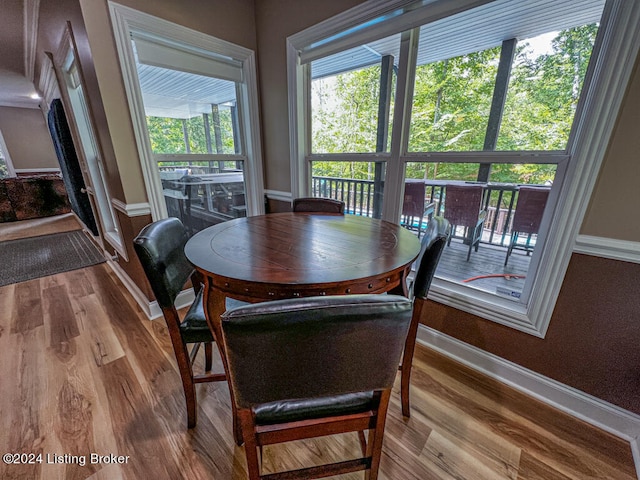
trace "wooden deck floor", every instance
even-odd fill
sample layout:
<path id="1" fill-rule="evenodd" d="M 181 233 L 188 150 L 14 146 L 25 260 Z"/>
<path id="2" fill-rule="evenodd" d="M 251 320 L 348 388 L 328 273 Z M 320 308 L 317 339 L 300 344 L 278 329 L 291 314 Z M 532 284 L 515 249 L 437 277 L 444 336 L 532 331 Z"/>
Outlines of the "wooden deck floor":
<path id="1" fill-rule="evenodd" d="M 444 249 L 436 274 L 441 277 L 459 282 L 467 280 L 466 284 L 472 287 L 504 296 L 508 291 L 521 292 L 524 285 L 525 279 L 514 276 L 526 276 L 530 265 L 531 257 L 526 255 L 523 251 L 514 251 L 510 256 L 507 266 L 503 266 L 506 255 L 506 248 L 481 243 L 477 253 L 473 249 L 468 262 L 466 258 L 469 247 L 457 239 L 453 239 L 450 245 Z M 503 277 L 489 277 L 496 274 L 507 275 Z"/>

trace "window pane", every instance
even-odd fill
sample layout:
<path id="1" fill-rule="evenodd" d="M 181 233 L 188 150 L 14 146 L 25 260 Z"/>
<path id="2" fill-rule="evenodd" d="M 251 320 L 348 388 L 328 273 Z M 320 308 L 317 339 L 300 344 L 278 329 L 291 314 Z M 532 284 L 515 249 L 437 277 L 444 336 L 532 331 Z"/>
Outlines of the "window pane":
<path id="1" fill-rule="evenodd" d="M 498 138 L 497 150 L 565 150 L 598 28 L 596 23 L 549 33 L 518 42 L 516 56 L 511 74 L 503 118 Z"/>
<path id="2" fill-rule="evenodd" d="M 312 166 L 312 196 L 317 197 L 333 198 L 345 202 L 345 213 L 381 218 L 381 213 L 386 162 L 317 162 L 313 161 Z"/>
<path id="3" fill-rule="evenodd" d="M 500 47 L 490 49 L 426 64 L 417 64 L 416 71 L 409 141 L 409 152 L 482 151 L 483 149 L 500 53 Z"/>
<path id="4" fill-rule="evenodd" d="M 141 63 L 137 55 L 136 43 L 132 40 L 136 57 L 136 65 L 146 114 L 148 131 L 153 153 L 158 154 L 212 153 L 221 154 L 231 154 L 240 153 L 234 139 L 236 107 L 236 83 L 228 80 Z"/>
<path id="5" fill-rule="evenodd" d="M 397 59 L 400 35 L 380 40 L 311 62 L 312 153 L 368 153 L 389 151 L 390 135 L 395 87 L 394 63 Z M 382 116 L 380 127 L 378 120 Z M 386 87 L 381 91 L 381 84 Z"/>
<path id="6" fill-rule="evenodd" d="M 211 153 L 228 154 L 235 154 L 233 131 L 232 114 L 231 106 L 219 105 L 211 105 L 218 113 L 214 115 L 210 113 L 197 114 L 188 118 L 178 118 L 147 116 L 147 125 L 153 153 L 160 154 L 182 154 L 186 153 L 201 154 Z"/>
<path id="7" fill-rule="evenodd" d="M 538 237 L 538 230 L 546 204 L 546 200 L 555 176 L 556 165 L 536 164 L 493 164 L 489 183 L 480 183 L 468 180 L 474 170 L 477 174 L 478 164 L 418 162 L 410 162 L 406 166 L 405 200 L 401 217 L 403 225 L 417 234 L 423 232 L 432 214 L 446 217 L 453 224 L 452 241 L 445 249 L 436 274 L 442 278 L 515 300 L 519 299 Z M 469 225 L 464 225 L 459 207 L 447 202 L 447 193 L 451 186 L 480 187 L 481 193 L 473 206 L 468 200 L 463 205 L 475 218 Z M 469 241 L 477 224 L 479 240 L 478 250 L 469 247 Z M 420 204 L 423 214 L 417 220 L 410 210 L 416 202 Z M 533 193 L 520 194 L 527 189 L 522 187 L 534 187 Z"/>
<path id="8" fill-rule="evenodd" d="M 236 95 L 237 85 L 235 81 L 214 76 L 220 74 L 223 78 L 228 72 L 221 63 L 203 56 L 193 57 L 193 61 L 198 61 L 197 70 L 209 74 L 203 75 L 182 70 L 184 57 L 167 47 L 165 55 L 158 57 L 164 61 L 163 66 L 141 63 L 139 54 L 165 48 L 157 44 L 143 41 L 141 50 L 134 39 L 133 44 L 136 55 L 136 64 L 146 117 L 148 134 L 157 165 L 168 215 L 179 218 L 191 235 L 209 226 L 246 215 L 244 171 L 244 161 L 239 159 L 239 142 L 234 139 L 238 136 L 236 116 Z M 221 160 L 219 155 L 235 155 L 234 160 Z"/>
<path id="9" fill-rule="evenodd" d="M 168 214 L 170 216 L 179 218 L 187 228 L 188 233 L 193 234 L 211 225 L 235 218 L 246 216 L 246 210 L 244 176 L 244 162 L 240 161 L 227 162 L 209 161 L 187 162 L 176 162 L 158 161 L 158 167 Z"/>

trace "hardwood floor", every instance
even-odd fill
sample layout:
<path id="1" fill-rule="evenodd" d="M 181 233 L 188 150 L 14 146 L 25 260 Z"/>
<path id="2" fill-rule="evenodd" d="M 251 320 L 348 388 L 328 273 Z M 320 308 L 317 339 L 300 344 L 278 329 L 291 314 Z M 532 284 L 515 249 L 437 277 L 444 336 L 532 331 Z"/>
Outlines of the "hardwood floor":
<path id="1" fill-rule="evenodd" d="M 198 384 L 199 415 L 197 428 L 187 431 L 183 392 L 164 321 L 149 321 L 107 265 L 103 264 L 0 288 L 0 379 L 0 453 L 42 454 L 42 463 L 19 465 L 0 464 L 0 479 L 246 479 L 244 450 L 233 443 L 228 390 L 225 383 Z M 577 420 L 418 345 L 412 379 L 412 419 L 406 420 L 400 414 L 399 377 L 392 399 L 387 422 L 380 478 L 390 480 L 472 479 L 477 480 L 517 479 L 524 480 L 604 479 L 627 480 L 636 479 L 629 443 Z M 359 452 L 356 435 L 344 437 L 292 443 L 264 449 L 265 465 L 271 469 L 291 468 Z M 91 453 L 109 457 L 92 464 Z M 362 479 L 362 473 L 338 477 L 342 479 Z"/>
<path id="2" fill-rule="evenodd" d="M 43 218 L 13 222 L 0 223 L 0 241 L 5 241 L 32 237 L 42 235 L 78 230 L 82 228 L 72 212 L 67 214 Z"/>

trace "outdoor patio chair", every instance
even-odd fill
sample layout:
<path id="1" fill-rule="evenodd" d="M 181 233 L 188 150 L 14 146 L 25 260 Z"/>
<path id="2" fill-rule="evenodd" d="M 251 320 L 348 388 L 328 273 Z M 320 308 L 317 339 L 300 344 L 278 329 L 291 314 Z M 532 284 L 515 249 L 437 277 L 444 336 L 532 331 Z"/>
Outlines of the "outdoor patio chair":
<path id="1" fill-rule="evenodd" d="M 403 225 L 410 230 L 415 230 L 418 234 L 418 239 L 422 235 L 425 218 L 428 220 L 432 217 L 435 210 L 435 203 L 432 202 L 425 206 L 425 196 L 426 188 L 423 180 L 410 179 L 405 182 L 404 198 L 402 212 Z"/>
<path id="2" fill-rule="evenodd" d="M 345 208 L 345 202 L 338 200 L 329 198 L 313 197 L 303 197 L 294 199 L 292 208 L 293 212 L 319 213 L 340 214 L 344 214 Z"/>
<path id="3" fill-rule="evenodd" d="M 488 212 L 482 208 L 482 204 L 484 189 L 482 185 L 468 184 L 470 185 L 446 185 L 444 205 L 444 217 L 449 221 L 452 226 L 452 233 L 449 238 L 448 245 L 455 234 L 457 227 L 464 227 L 463 242 L 469 246 L 466 260 L 469 261 L 472 248 L 477 252 L 482 235 L 483 226 Z"/>
<path id="4" fill-rule="evenodd" d="M 212 347 L 214 340 L 206 321 L 203 306 L 203 288 L 196 272 L 184 255 L 184 246 L 188 237 L 185 228 L 179 219 L 171 217 L 150 224 L 143 228 L 134 240 L 134 248 L 158 303 L 162 310 L 176 358 L 183 386 L 187 409 L 187 424 L 189 429 L 195 427 L 197 419 L 197 405 L 195 383 L 227 380 L 224 373 L 211 373 L 212 363 Z M 175 305 L 176 296 L 183 290 L 189 278 L 196 293 L 195 300 L 181 321 Z M 204 374 L 194 374 L 192 365 L 201 344 L 204 344 L 205 357 Z M 187 344 L 194 344 L 190 353 Z"/>
<path id="5" fill-rule="evenodd" d="M 376 479 L 380 462 L 386 415 L 393 385 L 411 317 L 411 301 L 401 296 L 389 295 L 346 295 L 289 299 L 255 304 L 228 311 L 221 318 L 231 383 L 243 436 L 250 480 L 265 478 L 318 478 L 365 470 L 369 479 Z M 362 457 L 262 476 L 262 446 L 267 445 L 357 431 Z M 364 430 L 369 430 L 365 440 Z"/>
<path id="6" fill-rule="evenodd" d="M 521 186 L 518 190 L 518 199 L 512 223 L 510 244 L 507 250 L 504 266 L 506 266 L 510 255 L 514 249 L 520 249 L 525 251 L 529 256 L 535 245 L 531 244 L 532 235 L 538 233 L 550 191 L 550 189 L 545 187 L 539 187 Z M 526 234 L 527 236 L 525 243 L 518 243 L 518 239 L 521 234 Z"/>
<path id="7" fill-rule="evenodd" d="M 416 270 L 414 279 L 410 287 L 410 297 L 413 301 L 413 313 L 404 349 L 402 361 L 400 366 L 401 376 L 401 401 L 403 416 L 410 417 L 410 403 L 409 392 L 412 363 L 420 318 L 426 303 L 428 292 L 444 247 L 449 239 L 451 227 L 448 221 L 442 217 L 434 216 L 428 223 L 421 244 L 421 250 L 416 262 Z"/>

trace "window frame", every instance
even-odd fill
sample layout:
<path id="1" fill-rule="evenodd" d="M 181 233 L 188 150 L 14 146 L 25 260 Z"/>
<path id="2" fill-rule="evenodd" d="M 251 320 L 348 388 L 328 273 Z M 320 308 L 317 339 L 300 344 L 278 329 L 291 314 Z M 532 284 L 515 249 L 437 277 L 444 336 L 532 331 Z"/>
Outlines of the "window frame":
<path id="1" fill-rule="evenodd" d="M 145 112 L 139 85 L 135 59 L 131 43 L 131 32 L 180 44 L 184 48 L 191 48 L 195 51 L 206 52 L 214 57 L 218 55 L 231 58 L 241 64 L 242 82 L 237 83 L 236 87 L 239 121 L 244 135 L 242 155 L 224 155 L 224 161 L 240 157 L 245 163 L 245 189 L 248 215 L 256 215 L 264 213 L 264 196 L 259 113 L 257 91 L 257 81 L 255 52 L 251 50 L 116 3 L 109 1 L 109 8 L 119 60 L 131 115 L 141 167 L 153 221 L 168 217 L 160 178 L 158 174 L 158 154 L 153 154 L 147 132 Z"/>
<path id="2" fill-rule="evenodd" d="M 545 246 L 531 267 L 536 276 L 530 284 L 527 304 L 516 303 L 493 294 L 436 278 L 428 295 L 435 301 L 541 338 L 546 334 L 588 203 L 593 190 L 640 46 L 640 3 L 621 0 L 608 0 L 605 5 L 598 37 L 592 53 L 591 75 L 587 74 L 583 88 L 584 94 L 576 113 L 566 152 L 544 152 L 544 155 L 558 155 L 558 171 L 565 176 L 561 188 L 553 189 L 550 199 L 555 208 L 546 219 L 548 233 Z M 442 18 L 489 2 L 469 0 L 456 0 L 448 2 L 427 1 L 411 13 L 392 17 L 389 21 L 358 31 L 357 26 L 411 4 L 405 0 L 369 1 L 287 38 L 291 174 L 292 196 L 296 197 L 309 194 L 310 177 L 310 142 L 309 70 L 301 61 L 301 57 L 313 55 L 312 48 L 328 50 L 330 42 L 320 42 L 329 36 L 353 28 L 357 34 L 333 41 L 347 47 L 399 31 L 403 28 L 396 95 L 394 121 L 402 124 L 393 127 L 391 153 L 359 156 L 370 161 L 387 161 L 387 170 L 382 218 L 397 223 L 399 219 L 404 178 L 405 163 L 423 158 L 434 162 L 438 154 L 407 153 L 409 123 L 401 120 L 409 115 L 413 84 L 413 74 L 408 66 L 415 65 L 417 27 L 433 18 Z M 534 158 L 537 152 L 494 152 L 490 154 L 504 162 L 513 161 L 516 156 L 519 164 L 528 155 Z M 454 152 L 464 162 L 485 157 L 480 152 Z"/>

